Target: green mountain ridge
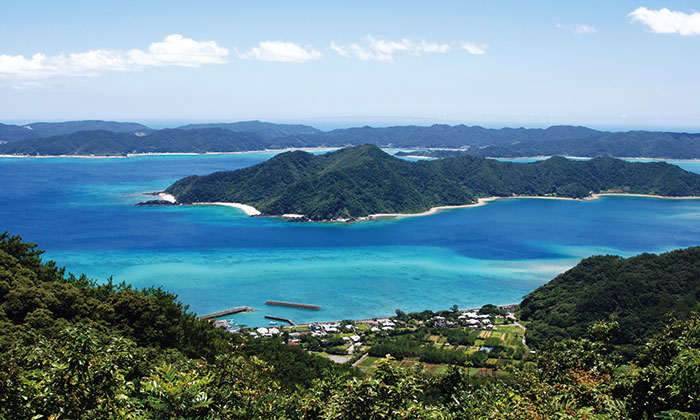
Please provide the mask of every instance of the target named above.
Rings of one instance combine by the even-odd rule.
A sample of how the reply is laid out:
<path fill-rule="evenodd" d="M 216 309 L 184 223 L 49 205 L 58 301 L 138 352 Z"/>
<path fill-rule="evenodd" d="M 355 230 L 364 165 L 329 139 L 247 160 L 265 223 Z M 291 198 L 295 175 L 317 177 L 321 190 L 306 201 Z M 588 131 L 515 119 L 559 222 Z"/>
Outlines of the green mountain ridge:
<path fill-rule="evenodd" d="M 220 128 L 237 132 L 250 132 L 255 133 L 267 139 L 271 139 L 288 136 L 299 135 L 310 135 L 322 133 L 322 131 L 308 125 L 296 124 L 284 124 L 255 121 L 245 121 L 229 123 L 206 123 L 190 124 L 178 127 L 176 129 L 189 130 L 207 128 Z"/>
<path fill-rule="evenodd" d="M 188 153 L 229 152 L 253 150 L 261 150 L 265 148 L 264 140 L 258 134 L 245 132 L 235 132 L 219 128 L 209 128 L 191 131 L 175 129 L 160 130 L 145 136 L 101 130 L 97 131 L 82 131 L 65 135 L 52 136 L 48 138 L 30 139 L 0 145 L 0 153 L 27 155 L 31 156 L 74 155 L 119 156 L 138 153 Z"/>
<path fill-rule="evenodd" d="M 437 124 L 430 126 L 359 127 L 339 129 L 324 132 L 308 125 L 294 124 L 279 124 L 257 121 L 245 121 L 233 123 L 207 123 L 186 125 L 175 129 L 153 130 L 140 124 L 103 121 L 76 121 L 61 123 L 34 123 L 27 126 L 6 125 L 0 124 L 0 153 L 7 154 L 52 156 L 57 154 L 78 155 L 89 149 L 100 150 L 100 155 L 122 155 L 134 151 L 133 139 L 120 137 L 99 146 L 94 144 L 107 135 L 96 132 L 103 131 L 146 134 L 141 143 L 144 147 L 138 153 L 156 150 L 160 153 L 194 153 L 256 151 L 270 149 L 323 147 L 335 148 L 367 144 L 388 148 L 442 148 L 463 150 L 468 154 L 486 157 L 521 157 L 562 155 L 593 157 L 603 156 L 690 159 L 700 158 L 700 134 L 644 131 L 608 132 L 577 126 L 553 126 L 545 129 L 509 128 L 494 129 L 475 126 Z M 259 137 L 255 142 L 245 141 L 239 142 L 231 141 L 232 133 L 255 135 Z M 1 142 L 18 143 L 13 146 Z M 92 137 L 84 131 L 93 131 Z"/>
<path fill-rule="evenodd" d="M 142 124 L 130 122 L 102 121 L 101 120 L 83 120 L 79 121 L 53 122 L 36 122 L 23 125 L 10 125 L 0 124 L 0 141 L 10 142 L 27 139 L 44 138 L 59 135 L 66 135 L 82 131 L 97 131 L 101 130 L 119 133 L 142 133 L 147 134 L 153 132 L 154 130 Z"/>
<path fill-rule="evenodd" d="M 551 195 L 573 198 L 580 198 L 611 189 L 632 193 L 672 196 L 700 196 L 700 176 L 663 162 L 645 163 L 632 163 L 610 158 L 599 158 L 581 162 L 558 157 L 526 164 L 503 162 L 471 156 L 462 156 L 434 161 L 410 162 L 393 157 L 372 144 L 343 149 L 317 156 L 301 151 L 282 153 L 263 163 L 239 170 L 219 172 L 204 176 L 192 176 L 181 179 L 165 190 L 183 204 L 202 202 L 233 202 L 251 205 L 266 215 L 301 214 L 312 220 L 350 219 L 381 213 L 419 213 L 438 206 L 463 205 L 473 203 L 480 197 L 506 197 L 516 195 L 540 196 Z"/>

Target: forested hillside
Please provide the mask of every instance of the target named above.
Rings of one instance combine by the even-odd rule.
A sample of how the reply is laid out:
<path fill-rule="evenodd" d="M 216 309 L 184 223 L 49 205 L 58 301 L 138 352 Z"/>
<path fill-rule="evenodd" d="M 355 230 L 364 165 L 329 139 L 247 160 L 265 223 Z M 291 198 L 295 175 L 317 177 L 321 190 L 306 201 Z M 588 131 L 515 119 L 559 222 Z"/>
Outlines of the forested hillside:
<path fill-rule="evenodd" d="M 527 164 L 504 162 L 470 156 L 463 156 L 427 162 L 410 162 L 390 156 L 375 146 L 365 145 L 348 148 L 318 156 L 299 151 L 280 154 L 261 164 L 230 172 L 219 172 L 205 176 L 191 176 L 178 181 L 165 190 L 181 203 L 208 202 L 234 202 L 252 205 L 266 215 L 302 214 L 313 220 L 346 219 L 380 213 L 418 213 L 437 206 L 472 204 L 479 197 L 523 195 L 581 198 L 600 191 L 614 189 L 622 192 L 676 196 L 700 196 L 700 176 L 666 163 L 632 163 L 610 158 L 599 158 L 588 161 L 573 161 L 558 157 Z"/>
<path fill-rule="evenodd" d="M 590 331 L 592 339 L 568 339 L 540 347 L 535 357 L 522 368 L 513 367 L 499 376 L 483 378 L 470 376 L 465 368 L 454 366 L 441 375 L 400 368 L 385 359 L 369 377 L 284 344 L 283 339 L 238 338 L 195 318 L 172 294 L 160 289 L 137 290 L 123 284 L 96 284 L 85 277 L 68 276 L 52 262 L 43 262 L 33 244 L 23 243 L 19 237 L 2 234 L 0 238 L 0 419 L 18 419 L 270 419 L 344 420 L 357 419 L 579 419 L 583 418 L 628 419 L 691 419 L 699 410 L 700 319 L 695 316 L 684 322 L 670 321 L 662 333 L 642 347 L 633 365 L 624 364 L 611 348 L 617 323 L 596 323 Z M 686 276 L 681 272 L 668 270 L 668 275 Z"/>
<path fill-rule="evenodd" d="M 576 266 L 526 296 L 521 305 L 521 318 L 528 322 L 528 344 L 539 346 L 551 339 L 558 341 L 567 338 L 578 338 L 586 335 L 587 329 L 596 321 L 615 321 L 620 325 L 614 343 L 625 355 L 632 355 L 653 335 L 662 331 L 668 315 L 672 313 L 681 318 L 687 318 L 691 312 L 700 310 L 700 246 L 658 255 L 644 254 L 628 259 L 615 256 L 596 256 L 583 260 Z"/>
<path fill-rule="evenodd" d="M 310 135 L 323 133 L 321 131 L 311 126 L 299 124 L 280 124 L 257 121 L 243 121 L 231 123 L 202 123 L 185 125 L 177 128 L 183 130 L 189 130 L 207 128 L 219 128 L 239 132 L 246 132 L 255 133 L 267 139 L 272 139 L 289 136 L 300 135 Z"/>
<path fill-rule="evenodd" d="M 700 156 L 700 134 L 635 131 L 616 133 L 604 133 L 600 135 L 583 139 L 569 139 L 519 142 L 508 145 L 495 145 L 468 150 L 468 154 L 490 157 L 527 157 L 560 155 L 590 157 L 605 156 L 628 157 L 648 157 L 674 159 L 686 159 Z"/>
<path fill-rule="evenodd" d="M 116 133 L 127 133 L 132 134 L 136 133 L 145 134 L 155 131 L 144 125 L 136 123 L 95 120 L 83 120 L 81 121 L 51 122 L 37 122 L 24 125 L 10 125 L 0 124 L 0 141 L 12 142 L 18 140 L 38 138 L 44 138 L 57 135 L 63 135 L 70 134 L 82 131 L 108 131 Z"/>
<path fill-rule="evenodd" d="M 254 133 L 236 132 L 219 128 L 208 128 L 197 130 L 183 130 L 171 129 L 161 130 L 145 136 L 107 131 L 83 131 L 71 134 L 38 139 L 31 139 L 9 143 L 0 146 L 0 152 L 8 154 L 37 155 L 105 155 L 112 156 L 139 153 L 186 153 L 227 152 L 266 149 L 262 137 Z"/>

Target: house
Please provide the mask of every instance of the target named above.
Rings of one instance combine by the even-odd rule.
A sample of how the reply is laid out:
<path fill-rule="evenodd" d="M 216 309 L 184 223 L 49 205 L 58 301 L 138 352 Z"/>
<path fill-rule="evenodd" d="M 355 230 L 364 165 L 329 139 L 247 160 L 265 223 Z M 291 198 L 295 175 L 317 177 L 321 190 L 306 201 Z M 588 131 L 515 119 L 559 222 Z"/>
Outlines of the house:
<path fill-rule="evenodd" d="M 395 327 L 395 323 L 389 319 L 387 318 L 385 319 L 379 319 L 376 321 L 384 327 Z"/>
<path fill-rule="evenodd" d="M 321 328 L 328 333 L 335 333 L 339 332 L 340 324 L 341 323 L 326 323 L 320 325 Z"/>

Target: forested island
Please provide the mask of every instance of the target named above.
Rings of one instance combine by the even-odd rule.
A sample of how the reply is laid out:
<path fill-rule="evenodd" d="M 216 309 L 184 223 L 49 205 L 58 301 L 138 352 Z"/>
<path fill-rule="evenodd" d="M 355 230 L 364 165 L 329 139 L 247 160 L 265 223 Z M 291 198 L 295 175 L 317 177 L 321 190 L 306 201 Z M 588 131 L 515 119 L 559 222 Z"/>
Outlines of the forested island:
<path fill-rule="evenodd" d="M 297 214 L 316 221 L 353 219 L 377 214 L 420 213 L 435 207 L 467 205 L 485 197 L 537 196 L 580 198 L 607 191 L 676 197 L 700 195 L 700 176 L 664 162 L 633 163 L 611 158 L 596 158 L 589 161 L 574 161 L 559 157 L 526 164 L 505 162 L 471 156 L 463 156 L 432 161 L 410 162 L 393 157 L 373 145 L 362 145 L 320 155 L 299 151 L 282 153 L 263 163 L 239 170 L 219 172 L 204 176 L 192 176 L 181 179 L 165 190 L 181 204 L 221 202 L 241 203 L 255 207 L 264 215 Z"/>
<path fill-rule="evenodd" d="M 562 155 L 567 156 L 597 157 L 601 156 L 682 159 L 700 159 L 700 134 L 646 131 L 609 132 L 576 126 L 553 126 L 545 129 L 535 128 L 505 128 L 495 129 L 476 126 L 435 124 L 430 126 L 359 127 L 338 129 L 325 132 L 308 125 L 296 124 L 279 124 L 257 121 L 245 121 L 233 123 L 203 123 L 159 130 L 155 130 L 141 124 L 104 121 L 72 121 L 56 123 L 33 123 L 21 126 L 0 124 L 0 154 L 28 156 L 48 156 L 71 155 L 119 156 L 148 153 L 200 153 L 258 151 L 276 149 L 324 147 L 335 148 L 366 144 L 371 144 L 384 148 L 441 148 L 483 157 L 525 157 Z"/>
<path fill-rule="evenodd" d="M 379 357 L 371 370 L 361 371 L 346 364 L 336 364 L 294 345 L 293 335 L 309 338 L 308 345 L 330 349 L 337 337 L 314 338 L 309 330 L 257 338 L 246 334 L 232 334 L 196 317 L 176 296 L 160 288 L 136 289 L 124 283 L 98 283 L 83 276 L 68 275 L 55 262 L 43 261 L 35 245 L 6 233 L 0 235 L 0 419 L 53 418 L 90 419 L 102 418 L 311 419 L 318 420 L 372 418 L 451 419 L 597 418 L 626 419 L 654 418 L 689 419 L 700 410 L 698 361 L 700 357 L 700 318 L 691 312 L 697 308 L 697 299 L 676 298 L 698 292 L 698 247 L 657 256 L 645 254 L 635 258 L 593 257 L 528 296 L 520 307 L 531 328 L 562 327 L 553 310 L 537 316 L 539 295 L 556 295 L 560 303 L 571 302 L 585 321 L 574 315 L 570 337 L 554 334 L 549 341 L 539 340 L 536 353 L 519 353 L 525 360 L 509 362 L 510 354 L 493 374 L 483 376 L 467 367 L 472 363 L 489 363 L 494 354 L 508 355 L 519 345 L 518 326 L 495 326 L 490 334 L 478 334 L 455 307 L 448 311 L 407 313 L 398 310 L 390 328 L 360 334 L 375 337 L 368 353 Z M 656 305 L 657 314 L 642 305 L 625 305 L 622 319 L 617 293 L 597 293 L 598 307 L 587 316 L 584 294 L 602 290 L 618 290 L 622 282 L 651 285 L 656 274 L 675 287 L 656 287 L 654 297 L 660 301 L 674 301 L 673 305 Z M 408 368 L 413 356 L 443 361 L 437 371 Z M 506 312 L 487 304 L 476 315 L 498 321 Z M 592 273 L 597 282 L 589 287 L 571 280 L 573 273 Z M 617 347 L 618 336 L 639 338 L 638 345 L 628 349 Z M 653 331 L 635 329 L 625 318 L 634 318 L 643 324 L 652 318 Z M 462 350 L 476 342 L 490 344 L 490 355 L 484 350 Z M 638 293 L 640 304 L 653 285 Z M 677 320 L 660 312 L 672 308 Z M 571 309 L 560 305 L 556 310 L 571 314 Z M 402 361 L 381 353 L 394 352 Z"/>

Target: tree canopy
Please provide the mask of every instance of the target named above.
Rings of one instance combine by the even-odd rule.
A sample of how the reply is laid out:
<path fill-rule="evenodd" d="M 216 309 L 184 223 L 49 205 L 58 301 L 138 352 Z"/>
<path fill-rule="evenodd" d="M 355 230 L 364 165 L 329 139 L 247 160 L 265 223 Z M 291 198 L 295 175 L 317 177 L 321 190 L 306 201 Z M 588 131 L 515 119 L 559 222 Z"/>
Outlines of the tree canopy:
<path fill-rule="evenodd" d="M 552 339 L 557 341 L 567 338 L 578 338 L 587 336 L 588 328 L 597 321 L 615 321 L 619 326 L 613 342 L 623 354 L 631 358 L 652 335 L 662 332 L 669 313 L 681 318 L 687 318 L 694 311 L 700 310 L 700 246 L 656 255 L 647 253 L 627 259 L 616 256 L 596 256 L 583 260 L 577 265 L 526 296 L 520 306 L 520 318 L 528 322 L 527 340 L 529 345 L 540 346 Z"/>

